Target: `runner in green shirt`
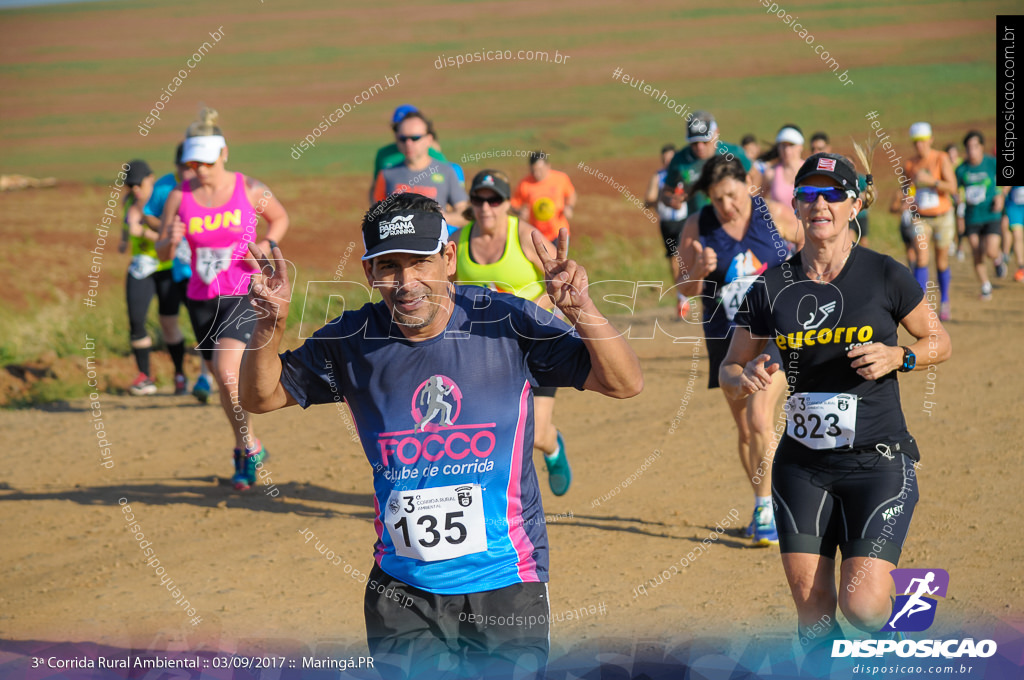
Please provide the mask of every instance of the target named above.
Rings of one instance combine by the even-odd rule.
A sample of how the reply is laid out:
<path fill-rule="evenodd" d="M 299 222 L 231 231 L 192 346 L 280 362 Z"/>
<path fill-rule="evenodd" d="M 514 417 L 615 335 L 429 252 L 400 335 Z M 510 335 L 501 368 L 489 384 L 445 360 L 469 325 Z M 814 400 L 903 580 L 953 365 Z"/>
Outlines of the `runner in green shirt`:
<path fill-rule="evenodd" d="M 994 262 L 997 277 L 1002 278 L 1007 274 L 1001 250 L 1001 218 L 1004 196 L 997 186 L 997 166 L 995 158 L 984 153 L 984 139 L 982 133 L 972 129 L 963 139 L 967 158 L 955 171 L 958 186 L 964 189 L 964 230 L 973 251 L 975 273 L 981 284 L 981 300 L 991 300 L 992 287 L 984 260 L 986 256 Z"/>
<path fill-rule="evenodd" d="M 687 145 L 674 156 L 668 166 L 662 193 L 662 203 L 677 210 L 686 202 L 689 215 L 695 215 L 701 208 L 711 203 L 706 196 L 692 191 L 693 184 L 697 181 L 705 162 L 717 153 L 739 159 L 748 174 L 751 170 L 751 162 L 741 147 L 721 141 L 717 124 L 713 116 L 706 111 L 695 111 L 687 126 Z"/>

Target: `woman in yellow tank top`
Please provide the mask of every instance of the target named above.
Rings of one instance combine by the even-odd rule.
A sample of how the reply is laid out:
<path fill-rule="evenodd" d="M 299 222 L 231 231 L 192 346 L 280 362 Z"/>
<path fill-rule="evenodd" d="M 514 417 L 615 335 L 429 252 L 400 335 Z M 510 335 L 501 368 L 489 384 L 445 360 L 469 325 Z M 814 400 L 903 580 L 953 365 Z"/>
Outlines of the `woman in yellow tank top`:
<path fill-rule="evenodd" d="M 531 234 L 537 229 L 509 214 L 511 192 L 507 176 L 498 170 L 483 170 L 473 178 L 469 192 L 470 206 L 463 215 L 471 222 L 450 236 L 457 245 L 457 262 L 456 279 L 458 283 L 484 286 L 530 300 L 546 309 L 553 309 L 553 301 L 546 295 L 541 261 L 535 250 Z M 552 423 L 556 388 L 535 388 L 533 389 L 535 424 L 534 448 L 543 452 L 549 475 L 549 485 L 555 495 L 565 495 L 571 483 L 571 470 L 566 456 L 563 438 Z M 545 241 L 549 257 L 556 257 L 555 246 Z"/>

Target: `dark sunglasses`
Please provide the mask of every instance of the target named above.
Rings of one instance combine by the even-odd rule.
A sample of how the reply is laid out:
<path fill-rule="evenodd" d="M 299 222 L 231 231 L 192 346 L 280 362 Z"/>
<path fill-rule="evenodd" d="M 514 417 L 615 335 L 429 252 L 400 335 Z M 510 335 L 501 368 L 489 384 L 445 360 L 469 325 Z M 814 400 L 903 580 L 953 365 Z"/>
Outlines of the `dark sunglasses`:
<path fill-rule="evenodd" d="M 398 135 L 396 139 L 400 142 L 409 142 L 407 141 L 417 142 L 427 135 Z"/>
<path fill-rule="evenodd" d="M 208 168 L 214 166 L 216 162 L 209 163 L 197 161 L 189 161 L 184 163 L 185 167 L 194 171 L 195 171 L 201 166 Z"/>
<path fill-rule="evenodd" d="M 486 203 L 492 207 L 496 207 L 502 204 L 506 200 L 499 195 L 494 195 L 486 199 L 478 196 L 474 196 L 470 199 L 473 206 L 482 207 Z"/>
<path fill-rule="evenodd" d="M 794 189 L 794 197 L 799 201 L 804 203 L 811 204 L 816 201 L 818 196 L 824 197 L 825 201 L 829 203 L 837 203 L 845 201 L 848 198 L 853 198 L 848 190 L 832 187 L 823 187 L 803 186 Z"/>

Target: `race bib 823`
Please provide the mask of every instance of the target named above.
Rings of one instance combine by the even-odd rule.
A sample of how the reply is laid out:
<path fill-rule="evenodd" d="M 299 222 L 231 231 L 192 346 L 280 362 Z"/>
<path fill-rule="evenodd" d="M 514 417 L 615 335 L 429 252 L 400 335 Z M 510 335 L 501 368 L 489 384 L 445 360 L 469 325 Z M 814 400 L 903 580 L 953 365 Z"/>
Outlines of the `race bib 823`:
<path fill-rule="evenodd" d="M 856 415 L 858 402 L 855 395 L 843 393 L 798 392 L 791 395 L 787 401 L 787 434 L 809 448 L 817 450 L 852 446 L 855 438 Z"/>

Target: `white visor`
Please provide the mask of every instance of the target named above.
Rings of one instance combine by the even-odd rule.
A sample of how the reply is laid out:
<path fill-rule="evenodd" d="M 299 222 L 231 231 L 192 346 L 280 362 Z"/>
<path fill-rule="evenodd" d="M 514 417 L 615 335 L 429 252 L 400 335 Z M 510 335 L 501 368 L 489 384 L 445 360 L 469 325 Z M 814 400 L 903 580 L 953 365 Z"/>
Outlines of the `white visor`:
<path fill-rule="evenodd" d="M 927 139 L 932 138 L 932 127 L 926 122 L 918 122 L 911 125 L 909 132 L 912 141 Z"/>
<path fill-rule="evenodd" d="M 202 136 L 190 137 L 185 139 L 182 157 L 182 162 L 198 161 L 204 163 L 214 163 L 219 157 L 221 150 L 226 146 L 226 142 L 223 136 L 219 135 L 211 135 L 209 136 Z"/>
<path fill-rule="evenodd" d="M 776 143 L 790 143 L 796 145 L 803 145 L 805 140 L 802 134 L 792 127 L 786 127 L 780 130 L 776 138 Z"/>

